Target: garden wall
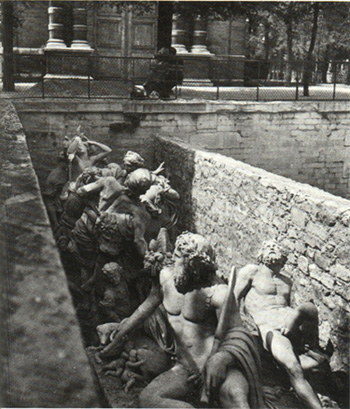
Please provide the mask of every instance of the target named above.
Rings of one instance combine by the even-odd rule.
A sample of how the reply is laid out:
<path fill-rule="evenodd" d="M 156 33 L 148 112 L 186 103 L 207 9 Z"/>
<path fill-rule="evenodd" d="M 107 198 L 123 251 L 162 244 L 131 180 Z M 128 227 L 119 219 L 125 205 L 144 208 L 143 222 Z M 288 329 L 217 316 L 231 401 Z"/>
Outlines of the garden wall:
<path fill-rule="evenodd" d="M 41 197 L 38 183 L 29 154 L 23 129 L 15 110 L 10 103 L 0 102 L 1 163 L 0 188 L 1 227 L 0 232 L 2 297 L 1 302 L 1 369 L 2 381 L 1 407 L 101 407 L 94 380 L 81 338 L 80 330 L 57 249 Z"/>
<path fill-rule="evenodd" d="M 172 184 L 181 194 L 182 202 L 180 228 L 189 229 L 209 237 L 216 248 L 219 266 L 227 276 L 232 264 L 239 267 L 255 261 L 257 252 L 262 242 L 267 239 L 277 239 L 289 250 L 289 256 L 286 271 L 294 280 L 293 298 L 293 306 L 310 300 L 317 306 L 320 314 L 320 337 L 323 347 L 331 340 L 335 349 L 331 363 L 333 370 L 340 370 L 348 367 L 348 323 L 350 294 L 348 290 L 350 281 L 350 201 L 337 197 L 305 184 L 298 183 L 221 155 L 192 149 L 181 141 L 175 142 L 169 138 L 158 138 L 155 146 L 156 161 L 166 161 L 167 174 Z"/>
<path fill-rule="evenodd" d="M 52 166 L 52 157 L 65 134 L 73 135 L 78 124 L 82 125 L 87 135 L 113 147 L 112 159 L 119 162 L 127 149 L 134 149 L 146 157 L 148 166 L 153 163 L 153 137 L 158 134 L 165 136 L 177 137 L 194 146 L 222 154 L 274 173 L 307 183 L 340 196 L 350 198 L 350 137 L 348 131 L 350 124 L 350 102 L 343 101 L 305 102 L 253 102 L 221 101 L 203 102 L 178 100 L 170 102 L 159 101 L 127 102 L 40 101 L 34 102 L 16 102 L 16 107 L 27 134 L 29 147 L 33 153 L 37 152 L 40 158 L 38 162 L 33 158 L 36 169 L 42 169 L 46 175 L 48 165 Z"/>

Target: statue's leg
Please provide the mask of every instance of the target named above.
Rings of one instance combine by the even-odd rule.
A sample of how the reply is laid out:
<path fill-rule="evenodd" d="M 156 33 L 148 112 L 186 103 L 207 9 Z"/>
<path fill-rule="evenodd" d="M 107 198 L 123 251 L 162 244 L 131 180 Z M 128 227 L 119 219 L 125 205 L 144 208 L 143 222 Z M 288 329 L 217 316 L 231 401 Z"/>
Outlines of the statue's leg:
<path fill-rule="evenodd" d="M 184 400 L 193 390 L 192 384 L 187 381 L 189 374 L 186 369 L 179 365 L 178 365 L 160 375 L 151 382 L 141 393 L 139 397 L 139 407 L 144 408 L 192 408 L 194 407 Z"/>
<path fill-rule="evenodd" d="M 233 368 L 228 371 L 228 372 L 225 380 L 220 389 L 219 394 L 220 403 L 222 408 L 249 409 L 248 396 L 249 390 L 249 386 L 248 382 L 240 370 Z"/>
<path fill-rule="evenodd" d="M 277 331 L 269 331 L 266 336 L 268 337 L 267 343 L 273 356 L 279 364 L 285 368 L 289 376 L 292 385 L 299 398 L 306 408 L 321 409 L 321 404 L 311 386 L 305 378 L 303 372 L 302 368 L 293 350 L 293 347 L 290 340 Z"/>

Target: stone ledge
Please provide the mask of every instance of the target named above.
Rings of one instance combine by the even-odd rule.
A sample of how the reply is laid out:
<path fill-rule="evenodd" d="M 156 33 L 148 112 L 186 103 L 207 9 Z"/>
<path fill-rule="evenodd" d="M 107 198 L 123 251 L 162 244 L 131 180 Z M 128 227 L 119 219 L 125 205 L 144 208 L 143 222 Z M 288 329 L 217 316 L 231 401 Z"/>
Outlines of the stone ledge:
<path fill-rule="evenodd" d="M 1 221 L 2 276 L 2 317 L 4 323 L 1 342 L 2 384 L 2 405 L 13 407 L 99 407 L 100 405 L 91 369 L 83 347 L 80 330 L 55 242 L 51 231 L 35 173 L 30 158 L 23 129 L 13 106 L 7 102 L 0 102 L 0 131 L 2 136 L 0 189 Z"/>
<path fill-rule="evenodd" d="M 84 102 L 72 99 L 65 101 L 54 101 L 48 100 L 40 101 L 36 100 L 20 101 L 14 101 L 15 108 L 21 112 L 72 112 L 72 105 L 76 105 L 74 111 L 79 112 L 101 112 L 120 111 L 130 113 L 142 113 L 146 114 L 157 113 L 207 113 L 228 114 L 237 112 L 256 113 L 294 113 L 311 112 L 326 115 L 326 113 L 349 113 L 350 109 L 350 101 L 321 101 L 317 102 L 313 101 L 307 102 L 275 101 L 269 102 L 235 101 L 224 102 L 220 101 L 179 100 L 169 101 L 131 101 L 123 102 L 114 100 L 104 101 L 97 101 L 91 100 Z"/>

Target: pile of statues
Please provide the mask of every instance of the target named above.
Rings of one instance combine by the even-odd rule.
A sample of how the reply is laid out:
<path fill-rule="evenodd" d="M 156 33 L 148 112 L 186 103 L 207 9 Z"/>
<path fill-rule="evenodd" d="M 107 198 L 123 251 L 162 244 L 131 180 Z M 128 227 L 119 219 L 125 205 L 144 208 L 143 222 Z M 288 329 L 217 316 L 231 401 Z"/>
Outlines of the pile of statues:
<path fill-rule="evenodd" d="M 258 408 L 273 407 L 274 395 L 262 387 L 259 343 L 288 374 L 291 385 L 304 408 L 322 408 L 321 402 L 305 375 L 308 371 L 317 371 L 328 364 L 329 357 L 319 346 L 317 308 L 310 302 L 293 309 L 290 305 L 292 282 L 282 271 L 287 258 L 284 250 L 277 241 L 268 241 L 262 244 L 256 264 L 248 265 L 237 271 L 233 267 L 228 285 L 218 276 L 215 250 L 206 238 L 196 233 L 184 232 L 177 236 L 174 229 L 177 220 L 176 207 L 179 195 L 161 173 L 164 165 L 152 172 L 144 167 L 144 160 L 135 152 L 127 152 L 121 165 L 105 162 L 111 151 L 107 146 L 89 140 L 81 133 L 66 141 L 64 151 L 60 156 L 60 165 L 49 174 L 45 195 L 48 211 L 63 260 L 68 260 L 66 269 L 70 287 L 78 309 L 89 311 L 91 322 L 96 328 L 100 345 L 93 347 L 95 357 L 106 376 L 119 377 L 128 392 L 135 384 L 143 387 L 139 397 L 139 406 L 145 408 L 180 408 L 193 407 Z M 248 330 L 242 319 L 243 305 L 245 314 L 250 320 L 255 330 Z M 72 274 L 67 270 L 73 264 L 77 267 Z"/>

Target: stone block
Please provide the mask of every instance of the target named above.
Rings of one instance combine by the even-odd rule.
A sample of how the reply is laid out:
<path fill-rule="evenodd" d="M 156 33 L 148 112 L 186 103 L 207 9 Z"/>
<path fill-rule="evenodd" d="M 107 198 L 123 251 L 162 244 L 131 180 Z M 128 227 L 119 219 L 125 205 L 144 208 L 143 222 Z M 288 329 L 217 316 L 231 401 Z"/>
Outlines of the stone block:
<path fill-rule="evenodd" d="M 331 260 L 325 256 L 320 253 L 321 252 L 316 251 L 315 256 L 315 263 L 322 269 L 326 271 L 329 271 L 331 263 Z"/>
<path fill-rule="evenodd" d="M 298 267 L 304 274 L 308 274 L 309 270 L 309 261 L 306 257 L 302 256 L 299 256 L 297 262 Z"/>
<path fill-rule="evenodd" d="M 307 213 L 304 212 L 295 207 L 292 207 L 291 212 L 291 219 L 293 223 L 302 228 L 304 228 L 308 219 Z"/>
<path fill-rule="evenodd" d="M 207 129 L 217 130 L 217 115 L 215 114 L 204 114 L 206 115 L 201 115 L 197 120 L 197 129 L 200 130 L 209 130 Z"/>
<path fill-rule="evenodd" d="M 342 283 L 336 282 L 334 288 L 335 292 L 348 302 L 350 302 L 350 293 L 349 286 Z"/>
<path fill-rule="evenodd" d="M 310 221 L 307 225 L 306 228 L 307 231 L 323 241 L 327 241 L 329 237 L 329 234 L 328 229 L 324 228 L 320 223 L 315 223 Z"/>
<path fill-rule="evenodd" d="M 350 135 L 348 132 L 345 136 L 344 145 L 344 147 L 350 147 Z"/>
<path fill-rule="evenodd" d="M 331 266 L 330 270 L 330 274 L 334 277 L 348 283 L 350 282 L 350 270 L 344 266 L 338 263 L 336 264 Z"/>

